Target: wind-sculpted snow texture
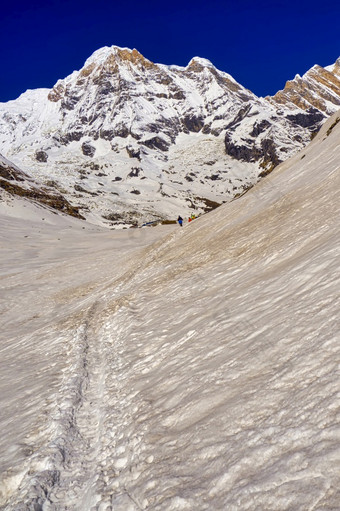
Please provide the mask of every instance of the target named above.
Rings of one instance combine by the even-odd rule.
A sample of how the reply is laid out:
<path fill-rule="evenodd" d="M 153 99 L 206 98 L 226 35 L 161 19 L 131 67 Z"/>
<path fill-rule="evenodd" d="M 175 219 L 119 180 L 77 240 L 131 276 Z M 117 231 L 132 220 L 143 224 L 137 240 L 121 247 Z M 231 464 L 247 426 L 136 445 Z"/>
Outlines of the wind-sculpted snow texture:
<path fill-rule="evenodd" d="M 194 207 L 198 213 L 207 210 L 207 200 L 220 203 L 228 201 L 253 185 L 261 173 L 266 172 L 305 146 L 327 116 L 339 108 L 339 89 L 333 91 L 325 109 L 310 103 L 296 104 L 292 101 L 259 98 L 234 80 L 229 74 L 219 71 L 208 60 L 196 57 L 185 67 L 155 64 L 145 58 L 136 50 L 123 49 L 114 46 L 99 49 L 89 58 L 82 69 L 59 81 L 53 88 L 28 91 L 15 100 L 0 105 L 0 152 L 29 174 L 46 183 L 51 183 L 75 206 L 82 206 L 81 214 L 91 222 L 109 224 L 136 223 L 159 218 L 175 219 L 179 207 L 187 216 Z M 308 91 L 310 82 L 302 80 L 298 94 L 303 97 L 312 95 L 317 100 L 324 92 L 329 93 L 328 85 L 321 81 L 316 93 Z M 336 81 L 338 75 L 330 69 L 326 73 Z"/>
<path fill-rule="evenodd" d="M 330 119 L 308 148 L 279 167 L 242 197 L 182 227 L 172 226 L 112 232 L 52 214 L 12 198 L 0 202 L 2 244 L 2 307 L 0 375 L 1 509 L 8 511 L 39 510 L 119 511 L 238 510 L 338 510 L 340 501 L 339 346 L 339 156 L 340 114 Z"/>

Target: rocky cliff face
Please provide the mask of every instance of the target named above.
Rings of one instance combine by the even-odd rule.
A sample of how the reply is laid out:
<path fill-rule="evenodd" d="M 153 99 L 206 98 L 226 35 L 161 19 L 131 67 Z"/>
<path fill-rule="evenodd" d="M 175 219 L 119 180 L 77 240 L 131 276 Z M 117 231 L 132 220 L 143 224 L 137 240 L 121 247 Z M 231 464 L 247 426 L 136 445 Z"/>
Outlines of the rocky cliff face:
<path fill-rule="evenodd" d="M 330 115 L 340 108 L 340 57 L 334 65 L 324 68 L 318 65 L 314 66 L 302 76 L 296 74 L 295 79 L 287 82 L 285 88 L 277 93 L 272 97 L 266 97 L 272 104 L 284 105 L 290 108 L 296 106 L 303 110 L 308 111 L 313 115 L 313 112 L 318 111 Z"/>
<path fill-rule="evenodd" d="M 196 57 L 185 68 L 152 63 L 135 50 L 113 47 L 99 49 L 86 62 L 83 68 L 57 83 L 52 90 L 43 89 L 28 91 L 16 100 L 0 105 L 0 151 L 42 182 L 53 180 L 72 203 L 80 206 L 83 215 L 93 222 L 131 223 L 158 218 L 172 218 L 179 213 L 188 214 L 192 208 L 202 212 L 214 204 L 229 200 L 256 182 L 259 176 L 302 148 L 332 109 L 330 102 L 325 110 L 312 103 L 307 109 L 288 100 L 285 104 L 274 98 L 259 98 L 239 84 L 229 75 L 216 69 L 209 61 Z M 327 75 L 337 76 L 333 71 L 325 70 Z"/>
<path fill-rule="evenodd" d="M 231 76 L 217 71 L 209 61 L 197 58 L 192 60 L 186 68 L 158 65 L 147 60 L 136 50 L 125 50 L 118 48 L 105 48 L 95 53 L 85 64 L 84 68 L 73 76 L 58 82 L 48 95 L 48 100 L 57 103 L 62 114 L 63 124 L 67 126 L 67 136 L 59 135 L 59 142 L 65 145 L 74 140 L 79 141 L 83 136 L 111 141 L 117 137 L 127 139 L 130 135 L 140 146 L 167 151 L 170 145 L 174 144 L 179 133 L 211 133 L 219 135 L 224 126 L 222 120 L 227 118 L 245 102 L 257 99 L 254 95 L 235 82 Z"/>

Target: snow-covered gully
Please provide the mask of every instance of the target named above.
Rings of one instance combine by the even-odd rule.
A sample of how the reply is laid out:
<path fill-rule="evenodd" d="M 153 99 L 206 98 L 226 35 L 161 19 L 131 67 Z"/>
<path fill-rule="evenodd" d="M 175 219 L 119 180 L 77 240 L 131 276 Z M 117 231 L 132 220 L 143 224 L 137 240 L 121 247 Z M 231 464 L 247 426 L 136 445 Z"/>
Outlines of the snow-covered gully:
<path fill-rule="evenodd" d="M 339 272 L 339 126 L 332 118 L 304 153 L 287 162 L 243 197 L 183 227 L 171 226 L 114 232 L 45 214 L 45 221 L 10 217 L 2 213 L 0 228 L 7 245 L 1 245 L 2 333 L 0 366 L 1 450 L 0 508 L 6 511 L 230 511 L 248 510 L 303 511 L 338 510 L 340 501 Z"/>

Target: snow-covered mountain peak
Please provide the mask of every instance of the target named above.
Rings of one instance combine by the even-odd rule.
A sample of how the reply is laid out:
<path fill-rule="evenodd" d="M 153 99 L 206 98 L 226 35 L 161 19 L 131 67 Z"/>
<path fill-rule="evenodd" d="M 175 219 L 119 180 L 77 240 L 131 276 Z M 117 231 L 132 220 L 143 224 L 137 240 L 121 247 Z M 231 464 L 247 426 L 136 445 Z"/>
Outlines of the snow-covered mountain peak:
<path fill-rule="evenodd" d="M 122 54 L 126 54 L 131 53 L 137 50 L 124 47 L 120 47 L 116 45 L 107 46 L 100 48 L 93 52 L 89 58 L 85 62 L 84 67 L 86 67 L 94 62 L 95 64 L 99 65 L 105 62 L 107 58 L 113 55 L 116 56 Z"/>
<path fill-rule="evenodd" d="M 116 46 L 106 46 L 101 48 L 100 48 L 93 52 L 89 58 L 85 61 L 84 68 L 85 68 L 93 63 L 97 65 L 101 63 L 104 63 L 107 58 L 111 55 L 115 53 L 117 49 L 123 49 Z M 130 49 L 126 48 L 124 49 L 128 50 Z"/>
<path fill-rule="evenodd" d="M 94 52 L 86 61 L 84 65 L 83 69 L 87 69 L 89 66 L 93 66 L 99 67 L 103 65 L 109 65 L 115 63 L 119 65 L 129 62 L 136 65 L 139 64 L 149 65 L 153 64 L 150 60 L 146 59 L 137 49 L 131 49 L 126 47 L 113 46 L 109 47 L 104 47 Z"/>
<path fill-rule="evenodd" d="M 188 64 L 187 68 L 192 68 L 207 67 L 211 67 L 215 69 L 216 69 L 212 62 L 209 60 L 205 58 L 201 58 L 201 57 L 196 56 L 192 58 Z"/>
<path fill-rule="evenodd" d="M 76 207 L 81 206 L 89 220 L 102 222 L 101 218 L 135 221 L 177 217 L 179 211 L 186 216 L 193 207 L 202 212 L 207 204 L 221 204 L 253 185 L 258 178 L 307 144 L 312 134 L 340 100 L 336 74 L 318 67 L 311 70 L 302 78 L 298 75 L 287 85 L 282 98 L 259 98 L 236 81 L 231 75 L 219 70 L 207 59 L 195 56 L 186 67 L 153 63 L 135 49 L 112 46 L 98 49 L 88 58 L 81 69 L 58 81 L 51 90 L 42 89 L 27 92 L 15 101 L 0 104 L 0 152 L 29 174 L 43 182 L 52 181 Z M 324 108 L 319 107 L 325 95 L 331 97 Z M 300 87 L 298 93 L 294 92 L 296 84 Z M 335 87 L 331 92 L 328 83 Z M 314 111 L 307 111 L 312 104 Z"/>

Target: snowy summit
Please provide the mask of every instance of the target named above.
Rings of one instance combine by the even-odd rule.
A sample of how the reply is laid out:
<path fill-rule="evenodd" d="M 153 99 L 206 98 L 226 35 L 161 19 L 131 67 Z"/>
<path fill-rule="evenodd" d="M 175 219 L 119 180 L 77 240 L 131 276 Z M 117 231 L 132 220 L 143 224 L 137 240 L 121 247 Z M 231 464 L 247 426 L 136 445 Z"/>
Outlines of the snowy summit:
<path fill-rule="evenodd" d="M 337 510 L 340 502 L 339 345 L 339 163 L 340 112 L 327 120 L 313 141 L 239 198 L 185 225 L 111 231 L 75 218 L 60 216 L 25 199 L 4 194 L 0 205 L 1 301 L 0 416 L 0 505 L 2 510 L 89 511 L 271 510 L 276 511 Z M 31 157 L 30 142 L 35 151 L 36 130 L 44 130 L 51 111 L 56 115 L 59 100 L 75 107 L 64 112 L 70 123 L 76 106 L 74 92 L 66 88 L 57 102 L 44 104 L 46 116 L 39 127 L 21 138 L 23 159 Z M 55 132 L 43 147 L 49 159 L 60 150 L 52 142 Z M 7 164 L 2 167 L 7 184 L 16 180 Z M 95 148 L 102 151 L 107 139 L 103 138 Z M 66 146 L 76 148 L 75 138 Z"/>
<path fill-rule="evenodd" d="M 337 61 L 332 69 L 315 66 L 303 76 L 287 82 L 286 88 L 270 98 L 259 98 L 228 74 L 219 70 L 207 59 L 194 57 L 186 67 L 155 64 L 133 49 L 112 46 L 99 49 L 87 60 L 81 69 L 58 81 L 51 90 L 43 89 L 28 91 L 16 100 L 0 104 L 0 153 L 52 193 L 59 193 L 91 223 L 112 227 L 139 225 L 149 221 L 174 220 L 180 210 L 186 216 L 203 213 L 242 194 L 275 167 L 305 147 L 327 118 L 339 109 L 340 103 L 340 68 Z"/>

